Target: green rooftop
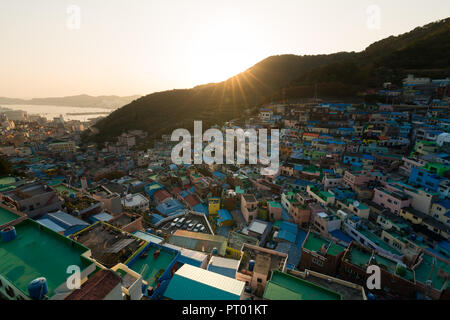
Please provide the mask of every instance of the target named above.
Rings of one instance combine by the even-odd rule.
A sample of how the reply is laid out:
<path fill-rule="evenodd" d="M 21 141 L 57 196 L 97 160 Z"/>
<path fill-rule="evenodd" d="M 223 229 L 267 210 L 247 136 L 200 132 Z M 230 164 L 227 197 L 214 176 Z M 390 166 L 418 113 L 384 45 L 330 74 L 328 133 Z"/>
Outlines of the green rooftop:
<path fill-rule="evenodd" d="M 5 177 L 0 177 L 0 186 L 8 185 L 12 184 L 16 182 L 16 178 L 8 176 L 3 176 Z"/>
<path fill-rule="evenodd" d="M 304 248 L 311 251 L 319 252 L 323 245 L 327 245 L 328 247 L 327 253 L 332 255 L 335 256 L 345 250 L 346 249 L 342 246 L 337 244 L 332 241 L 326 239 L 315 233 L 310 233 L 306 240 L 304 244 Z"/>
<path fill-rule="evenodd" d="M 55 294 L 55 289 L 65 282 L 69 274 L 67 274 L 67 268 L 72 265 L 78 265 L 82 271 L 92 264 L 90 260 L 80 255 L 89 250 L 89 249 L 74 241 L 40 225 L 32 220 L 28 219 L 14 226 L 16 227 L 17 238 L 9 242 L 0 242 L 0 274 L 10 281 L 17 289 L 21 290 L 24 294 L 28 295 L 28 284 L 33 280 L 39 277 L 46 277 L 49 291 L 47 295 L 50 297 Z"/>
<path fill-rule="evenodd" d="M 158 247 L 150 246 L 147 257 L 143 258 L 140 257 L 134 262 L 129 266 L 132 270 L 142 275 L 143 280 L 147 282 L 149 286 L 154 287 L 156 286 L 158 280 L 163 273 L 169 266 L 175 258 L 176 254 L 166 250 L 162 249 L 159 255 L 155 260 L 154 254 L 158 249 Z"/>
<path fill-rule="evenodd" d="M 342 298 L 339 294 L 299 278 L 294 277 L 288 274 L 275 270 L 272 274 L 271 278 L 268 282 L 263 297 L 269 300 L 342 300 Z"/>
<path fill-rule="evenodd" d="M 21 217 L 12 212 L 4 208 L 0 207 L 0 226 L 15 220 Z"/>
<path fill-rule="evenodd" d="M 273 201 L 269 201 L 268 204 L 272 207 L 277 208 L 281 208 L 281 204 L 277 202 Z"/>
<path fill-rule="evenodd" d="M 434 257 L 430 255 L 425 253 L 423 256 L 423 260 L 415 270 L 416 280 L 421 283 L 425 284 L 427 280 L 432 280 L 432 285 L 434 289 L 439 290 L 443 289 L 445 283 L 445 279 L 438 276 L 438 270 L 441 269 L 450 274 L 450 266 L 444 262 L 437 259 L 434 262 Z"/>
<path fill-rule="evenodd" d="M 6 176 L 2 176 L 4 177 L 0 177 L 0 192 L 4 192 L 15 189 L 17 187 L 14 185 L 17 181 L 18 180 L 14 177 Z"/>
<path fill-rule="evenodd" d="M 349 258 L 350 262 L 354 265 L 361 267 L 362 267 L 366 266 L 369 262 L 371 258 L 372 254 L 365 251 L 363 251 L 356 247 L 352 246 L 350 251 L 347 255 L 346 257 Z"/>
<path fill-rule="evenodd" d="M 397 262 L 394 261 L 386 258 L 379 255 L 375 255 L 371 263 L 373 264 L 376 260 L 377 265 L 383 268 L 383 267 L 388 271 L 393 274 L 395 274 L 409 281 L 413 282 L 414 280 L 414 271 L 406 267 L 400 268 L 404 271 L 402 272 L 400 271 L 398 265 L 397 267 Z"/>

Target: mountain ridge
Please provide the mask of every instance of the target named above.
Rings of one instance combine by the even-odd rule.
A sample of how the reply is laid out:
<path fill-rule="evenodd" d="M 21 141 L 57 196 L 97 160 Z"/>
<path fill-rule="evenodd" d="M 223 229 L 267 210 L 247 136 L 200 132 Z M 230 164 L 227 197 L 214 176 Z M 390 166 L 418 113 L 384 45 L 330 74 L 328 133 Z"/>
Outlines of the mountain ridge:
<path fill-rule="evenodd" d="M 189 89 L 179 89 L 158 92 L 144 96 L 117 110 L 95 125 L 100 133 L 84 136 L 87 141 L 100 142 L 111 141 L 126 130 L 139 129 L 149 132 L 151 138 L 155 138 L 176 128 L 191 128 L 194 120 L 204 120 L 204 127 L 240 116 L 244 109 L 270 102 L 288 99 L 313 98 L 318 87 L 321 97 L 332 97 L 338 99 L 354 97 L 368 89 L 379 87 L 385 82 L 399 84 L 409 69 L 422 70 L 433 68 L 446 75 L 450 74 L 450 18 L 434 22 L 397 36 L 392 36 L 374 43 L 361 52 L 340 52 L 332 54 L 299 56 L 291 54 L 270 56 L 237 75 L 219 83 L 202 85 Z"/>

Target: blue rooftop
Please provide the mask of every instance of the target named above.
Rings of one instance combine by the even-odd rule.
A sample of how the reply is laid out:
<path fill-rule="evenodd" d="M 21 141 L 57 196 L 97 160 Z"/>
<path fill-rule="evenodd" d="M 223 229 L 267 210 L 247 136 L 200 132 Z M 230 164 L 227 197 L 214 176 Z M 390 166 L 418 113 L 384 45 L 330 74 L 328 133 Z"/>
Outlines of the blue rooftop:
<path fill-rule="evenodd" d="M 450 200 L 443 200 L 436 203 L 442 206 L 447 210 L 449 210 L 450 208 Z"/>
<path fill-rule="evenodd" d="M 233 220 L 232 216 L 231 215 L 228 210 L 224 209 L 220 209 L 219 211 L 218 209 L 218 219 L 219 223 L 222 223 L 226 221 Z"/>
<path fill-rule="evenodd" d="M 184 207 L 178 200 L 174 199 L 170 199 L 156 206 L 156 210 L 160 212 L 162 214 L 168 216 L 178 213 L 180 210 L 184 210 L 185 208 Z"/>
<path fill-rule="evenodd" d="M 338 229 L 331 232 L 330 233 L 333 237 L 338 239 L 347 244 L 348 244 L 354 240 L 342 231 Z"/>
<path fill-rule="evenodd" d="M 113 216 L 105 212 L 101 212 L 103 213 L 100 213 L 90 217 L 89 220 L 94 223 L 98 221 L 108 222 L 109 221 L 113 219 Z"/>

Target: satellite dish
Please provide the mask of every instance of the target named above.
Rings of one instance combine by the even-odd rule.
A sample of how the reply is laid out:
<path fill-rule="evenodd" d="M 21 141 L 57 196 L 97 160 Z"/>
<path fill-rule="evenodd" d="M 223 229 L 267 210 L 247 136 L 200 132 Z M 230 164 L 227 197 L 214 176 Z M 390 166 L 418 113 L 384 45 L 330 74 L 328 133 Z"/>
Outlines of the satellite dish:
<path fill-rule="evenodd" d="M 358 201 L 354 201 L 353 204 L 354 207 L 358 207 L 360 204 L 360 202 Z"/>

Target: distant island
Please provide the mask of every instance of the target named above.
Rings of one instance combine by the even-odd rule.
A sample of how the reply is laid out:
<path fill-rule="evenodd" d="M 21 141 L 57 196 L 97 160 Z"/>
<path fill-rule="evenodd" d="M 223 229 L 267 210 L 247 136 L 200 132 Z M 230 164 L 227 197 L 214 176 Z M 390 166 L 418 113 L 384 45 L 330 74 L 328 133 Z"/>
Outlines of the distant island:
<path fill-rule="evenodd" d="M 40 98 L 34 98 L 29 100 L 3 97 L 0 97 L 0 105 L 44 105 L 65 106 L 85 108 L 95 108 L 116 109 L 126 105 L 141 97 L 137 95 L 122 97 L 113 95 L 107 96 L 100 96 L 96 97 L 87 95 L 77 95 L 75 96 Z"/>

